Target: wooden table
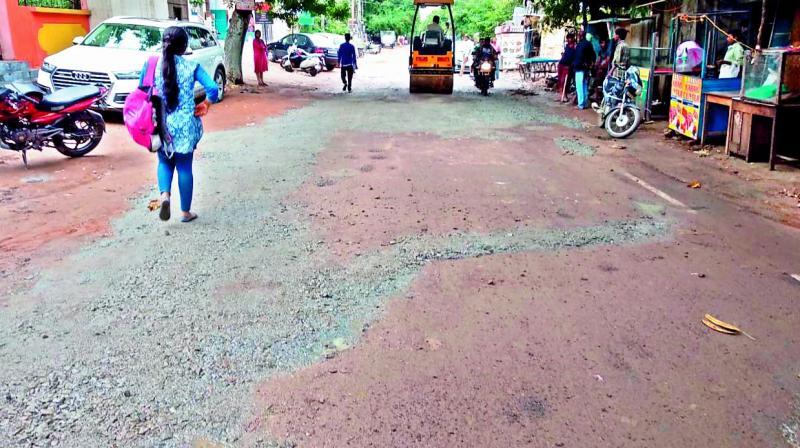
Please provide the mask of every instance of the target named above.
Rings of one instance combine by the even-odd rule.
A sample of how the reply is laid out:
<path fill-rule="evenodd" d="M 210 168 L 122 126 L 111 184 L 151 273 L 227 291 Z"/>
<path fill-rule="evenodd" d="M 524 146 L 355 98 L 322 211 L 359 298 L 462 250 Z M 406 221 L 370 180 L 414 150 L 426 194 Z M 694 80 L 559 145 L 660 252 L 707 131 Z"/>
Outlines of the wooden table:
<path fill-rule="evenodd" d="M 787 104 L 779 105 L 758 102 L 740 98 L 734 98 L 731 103 L 731 108 L 726 145 L 726 153 L 732 153 L 744 156 L 747 162 L 751 161 L 753 153 L 751 146 L 757 146 L 763 141 L 765 136 L 756 135 L 755 138 L 762 141 L 753 141 L 753 117 L 758 116 L 771 119 L 771 126 L 769 132 L 769 168 L 773 171 L 777 159 L 793 162 L 798 160 L 778 153 L 778 128 L 782 122 L 782 118 L 790 113 L 800 111 L 800 104 Z"/>

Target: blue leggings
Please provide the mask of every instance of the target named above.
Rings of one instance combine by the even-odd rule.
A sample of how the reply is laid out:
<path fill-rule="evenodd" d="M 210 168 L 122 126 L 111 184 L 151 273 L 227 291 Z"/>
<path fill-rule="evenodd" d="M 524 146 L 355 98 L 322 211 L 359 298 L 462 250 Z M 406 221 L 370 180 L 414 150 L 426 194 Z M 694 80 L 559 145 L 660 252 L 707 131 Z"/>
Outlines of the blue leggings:
<path fill-rule="evenodd" d="M 183 154 L 177 152 L 173 154 L 172 158 L 168 158 L 161 149 L 158 153 L 159 162 L 158 169 L 158 180 L 159 188 L 161 193 L 171 193 L 172 183 L 174 172 L 177 168 L 178 174 L 178 182 L 181 204 L 181 211 L 186 212 L 191 211 L 191 206 L 193 190 L 193 178 L 192 169 L 193 153 Z"/>

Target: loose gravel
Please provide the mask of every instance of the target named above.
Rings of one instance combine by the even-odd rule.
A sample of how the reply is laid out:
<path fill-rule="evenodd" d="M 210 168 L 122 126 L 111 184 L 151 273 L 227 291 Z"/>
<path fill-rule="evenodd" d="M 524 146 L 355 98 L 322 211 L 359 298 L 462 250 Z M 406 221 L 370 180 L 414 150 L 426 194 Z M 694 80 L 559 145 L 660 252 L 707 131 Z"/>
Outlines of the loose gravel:
<path fill-rule="evenodd" d="M 147 196 L 135 201 L 132 210 L 116 222 L 114 236 L 97 242 L 39 275 L 33 289 L 16 292 L 0 319 L 0 438 L 3 446 L 24 447 L 171 447 L 184 446 L 200 438 L 229 446 L 240 445 L 255 384 L 265 378 L 310 364 L 351 345 L 379 314 L 385 300 L 402 292 L 427 262 L 513 252 L 563 250 L 594 245 L 630 244 L 666 235 L 668 224 L 652 218 L 602 223 L 592 227 L 565 229 L 516 228 L 488 234 L 460 233 L 409 237 L 381 250 L 362 255 L 346 266 L 336 263 L 323 242 L 315 240 L 303 205 L 285 200 L 311 176 L 316 155 L 333 132 L 425 132 L 447 138 L 513 138 L 509 129 L 524 123 L 565 125 L 564 121 L 522 101 L 497 96 L 490 101 L 465 98 L 388 98 L 382 103 L 360 97 L 320 101 L 253 127 L 207 135 L 196 163 L 195 205 L 201 217 L 193 224 L 159 223 L 156 215 L 146 211 Z"/>

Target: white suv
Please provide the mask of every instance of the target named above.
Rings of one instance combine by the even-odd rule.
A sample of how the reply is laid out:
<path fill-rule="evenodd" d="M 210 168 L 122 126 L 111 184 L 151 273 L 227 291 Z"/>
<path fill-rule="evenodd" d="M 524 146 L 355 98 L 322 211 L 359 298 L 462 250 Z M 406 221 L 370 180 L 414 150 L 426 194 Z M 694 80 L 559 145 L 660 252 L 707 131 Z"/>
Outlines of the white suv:
<path fill-rule="evenodd" d="M 186 57 L 197 62 L 212 76 L 219 87 L 220 100 L 223 96 L 226 79 L 223 49 L 209 29 L 200 24 L 193 23 L 125 17 L 115 17 L 102 22 L 86 36 L 75 38 L 73 46 L 46 58 L 39 72 L 37 83 L 50 91 L 77 85 L 102 85 L 110 90 L 102 109 L 122 110 L 126 98 L 138 86 L 141 69 L 149 56 L 160 54 L 163 30 L 171 26 L 179 26 L 185 28 L 190 37 Z M 197 83 L 197 89 L 201 91 L 202 87 Z"/>

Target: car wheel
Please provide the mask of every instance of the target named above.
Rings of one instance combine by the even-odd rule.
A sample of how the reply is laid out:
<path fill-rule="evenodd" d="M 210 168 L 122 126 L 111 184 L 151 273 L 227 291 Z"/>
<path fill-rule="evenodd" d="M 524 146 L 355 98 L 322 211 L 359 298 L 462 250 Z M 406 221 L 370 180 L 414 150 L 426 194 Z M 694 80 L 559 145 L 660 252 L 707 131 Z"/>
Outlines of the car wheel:
<path fill-rule="evenodd" d="M 214 80 L 217 85 L 218 89 L 218 101 L 222 101 L 225 92 L 226 80 L 225 70 L 221 67 L 216 70 L 214 77 Z"/>
<path fill-rule="evenodd" d="M 330 65 L 326 65 L 327 70 L 329 71 L 333 71 L 336 67 L 336 65 L 334 64 L 328 64 Z"/>

